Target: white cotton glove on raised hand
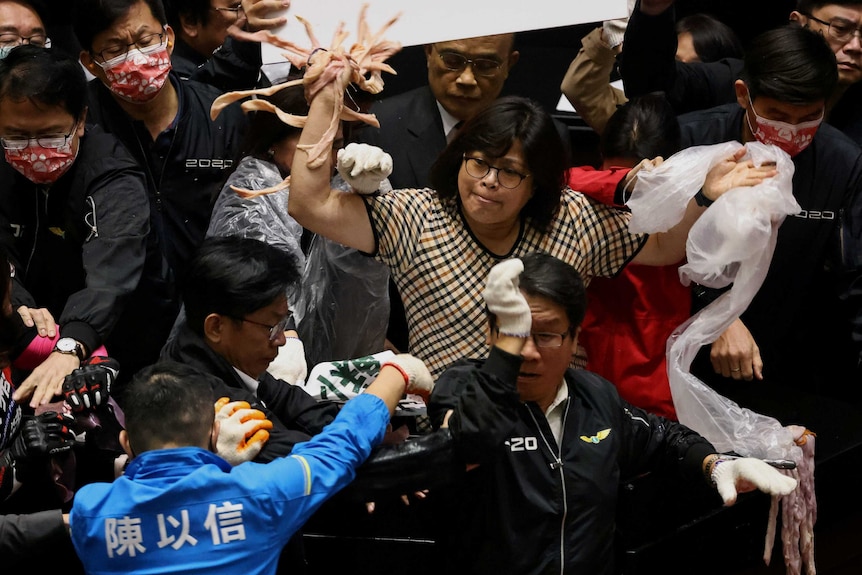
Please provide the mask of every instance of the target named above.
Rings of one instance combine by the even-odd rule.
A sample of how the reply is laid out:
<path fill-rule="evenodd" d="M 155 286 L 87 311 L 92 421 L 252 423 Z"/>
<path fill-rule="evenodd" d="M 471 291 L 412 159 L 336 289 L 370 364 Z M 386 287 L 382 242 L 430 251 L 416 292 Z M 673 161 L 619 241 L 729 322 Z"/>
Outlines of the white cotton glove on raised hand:
<path fill-rule="evenodd" d="M 381 369 L 388 364 L 395 367 L 404 375 L 406 382 L 406 393 L 418 395 L 427 403 L 434 386 L 434 379 L 424 362 L 420 359 L 412 355 L 405 353 L 400 353 L 387 360 L 381 365 Z"/>
<path fill-rule="evenodd" d="M 277 378 L 293 385 L 303 385 L 308 374 L 307 362 L 304 351 L 304 345 L 300 339 L 295 337 L 287 337 L 284 345 L 279 348 L 277 357 L 272 361 L 266 371 Z"/>
<path fill-rule="evenodd" d="M 215 452 L 233 466 L 252 460 L 258 455 L 269 437 L 269 430 L 274 426 L 262 411 L 251 408 L 249 403 L 244 401 L 232 401 L 227 397 L 222 397 L 215 404 L 215 418 L 219 423 L 219 430 Z"/>
<path fill-rule="evenodd" d="M 605 41 L 611 48 L 615 48 L 620 45 L 623 41 L 629 17 L 627 17 L 603 21 L 603 36 Z M 635 0 L 628 0 L 628 15 L 632 13 L 635 4 Z"/>
<path fill-rule="evenodd" d="M 736 501 L 738 493 L 750 492 L 756 489 L 771 495 L 783 496 L 793 491 L 797 485 L 796 479 L 783 474 L 762 460 L 754 458 L 740 458 L 736 459 L 720 459 L 715 465 L 711 473 L 711 479 L 723 500 L 725 506 L 733 505 Z"/>
<path fill-rule="evenodd" d="M 392 173 L 393 165 L 391 156 L 378 147 L 359 143 L 351 143 L 337 152 L 337 171 L 350 186 L 360 194 L 370 194 L 378 190 L 382 182 Z"/>
<path fill-rule="evenodd" d="M 529 337 L 532 326 L 532 318 L 530 308 L 519 287 L 519 277 L 523 270 L 523 263 L 519 258 L 504 261 L 495 265 L 489 272 L 483 294 L 484 300 L 490 312 L 496 316 L 497 328 L 501 334 L 519 337 Z"/>

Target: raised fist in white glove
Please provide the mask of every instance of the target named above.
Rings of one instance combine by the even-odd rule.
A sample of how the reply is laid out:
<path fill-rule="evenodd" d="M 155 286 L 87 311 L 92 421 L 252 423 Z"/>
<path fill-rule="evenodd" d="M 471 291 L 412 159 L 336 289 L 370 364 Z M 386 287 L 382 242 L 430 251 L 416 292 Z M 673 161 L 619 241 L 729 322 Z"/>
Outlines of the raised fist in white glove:
<path fill-rule="evenodd" d="M 407 385 L 406 389 L 406 393 L 420 395 L 427 404 L 434 385 L 434 379 L 423 361 L 415 356 L 405 353 L 395 355 L 395 356 L 387 360 L 381 365 L 381 369 L 385 366 L 389 365 L 395 367 L 401 372 L 405 379 Z"/>
<path fill-rule="evenodd" d="M 382 181 L 386 179 L 392 172 L 392 159 L 390 155 L 378 147 L 365 144 L 351 143 L 337 152 L 337 170 L 344 180 L 360 194 L 369 194 L 378 190 Z"/>
<path fill-rule="evenodd" d="M 484 300 L 490 312 L 496 316 L 498 330 L 501 334 L 519 337 L 529 337 L 532 326 L 532 318 L 530 308 L 519 287 L 519 277 L 524 268 L 523 263 L 520 259 L 514 258 L 496 264 L 489 272 L 483 294 Z"/>
<path fill-rule="evenodd" d="M 275 377 L 293 385 L 303 385 L 307 376 L 307 363 L 304 351 L 304 346 L 301 340 L 295 337 L 287 337 L 284 345 L 279 348 L 277 357 L 271 363 L 267 369 L 268 372 Z"/>
<path fill-rule="evenodd" d="M 249 403 L 244 401 L 232 401 L 227 397 L 222 397 L 214 405 L 216 414 L 215 418 L 219 423 L 219 429 L 216 448 L 216 453 L 233 466 L 252 460 L 257 456 L 266 442 L 269 438 L 269 430 L 274 426 L 261 410 L 251 408 Z"/>
<path fill-rule="evenodd" d="M 711 472 L 710 477 L 723 500 L 725 506 L 733 505 L 736 501 L 738 493 L 742 493 L 759 490 L 771 495 L 783 496 L 794 490 L 798 484 L 794 478 L 784 475 L 764 461 L 754 458 L 733 458 L 729 459 L 719 458 L 715 463 Z"/>

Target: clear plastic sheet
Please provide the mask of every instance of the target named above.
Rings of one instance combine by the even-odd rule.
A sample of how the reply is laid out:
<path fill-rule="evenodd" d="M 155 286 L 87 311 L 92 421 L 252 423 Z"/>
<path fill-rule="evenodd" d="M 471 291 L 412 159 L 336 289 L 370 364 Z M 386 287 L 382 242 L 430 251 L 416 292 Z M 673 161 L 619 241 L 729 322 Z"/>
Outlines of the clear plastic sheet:
<path fill-rule="evenodd" d="M 239 235 L 261 240 L 295 255 L 303 267 L 300 293 L 289 293 L 288 298 L 297 322 L 299 335 L 304 344 L 308 367 L 327 361 L 361 357 L 383 350 L 389 312 L 388 267 L 352 249 L 319 236 L 313 236 L 307 255 L 303 254 L 300 245 L 303 229 L 287 212 L 289 189 L 252 198 L 243 198 L 230 189 L 230 185 L 251 190 L 258 190 L 281 183 L 283 178 L 274 164 L 251 157 L 245 157 L 225 184 L 215 204 L 207 236 Z M 354 193 L 337 174 L 332 181 L 332 187 L 348 193 Z M 387 180 L 380 189 L 391 190 Z"/>
<path fill-rule="evenodd" d="M 303 289 L 295 305 L 299 336 L 304 341 L 308 366 L 314 366 L 323 362 L 361 357 L 383 351 L 389 316 L 389 270 L 385 265 L 357 251 L 317 235 L 312 240 L 308 251 L 303 280 Z M 339 175 L 333 179 L 333 189 L 340 189 L 352 194 Z"/>
<path fill-rule="evenodd" d="M 776 147 L 750 142 L 745 148 L 756 165 L 774 161 L 779 174 L 757 186 L 730 190 L 718 199 L 699 219 L 691 229 L 686 248 L 688 262 L 680 268 L 681 281 L 686 285 L 693 281 L 716 288 L 732 285 L 731 289 L 676 329 L 668 341 L 668 368 L 671 392 L 680 422 L 699 432 L 721 452 L 733 451 L 750 457 L 800 460 L 801 453 L 794 443 L 792 432 L 775 419 L 744 408 L 717 393 L 689 372 L 690 365 L 701 346 L 711 344 L 748 306 L 765 278 L 774 250 L 778 229 L 785 217 L 801 210 L 792 194 L 793 163 L 788 155 Z M 650 233 L 665 231 L 680 220 L 690 199 L 701 187 L 710 168 L 739 149 L 742 144 L 732 142 L 717 145 L 695 147 L 679 152 L 653 171 L 639 174 L 629 206 L 633 213 L 630 229 Z"/>

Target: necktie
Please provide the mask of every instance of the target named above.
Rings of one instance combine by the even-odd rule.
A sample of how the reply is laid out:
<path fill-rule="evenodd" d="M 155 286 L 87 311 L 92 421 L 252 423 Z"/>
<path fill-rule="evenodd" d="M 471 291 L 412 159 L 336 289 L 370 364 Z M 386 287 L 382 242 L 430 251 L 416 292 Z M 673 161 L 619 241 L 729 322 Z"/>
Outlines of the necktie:
<path fill-rule="evenodd" d="M 459 121 L 459 122 L 455 124 L 446 136 L 447 144 L 451 142 L 455 138 L 459 132 L 462 125 L 463 125 L 463 121 Z"/>

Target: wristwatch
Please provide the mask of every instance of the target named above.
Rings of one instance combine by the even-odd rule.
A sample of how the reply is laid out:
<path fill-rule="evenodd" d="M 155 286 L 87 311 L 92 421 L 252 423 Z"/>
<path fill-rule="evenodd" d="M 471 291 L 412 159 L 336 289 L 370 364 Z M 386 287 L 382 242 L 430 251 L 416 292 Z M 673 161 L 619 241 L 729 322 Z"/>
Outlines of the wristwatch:
<path fill-rule="evenodd" d="M 65 354 L 74 355 L 78 357 L 79 361 L 83 362 L 84 358 L 84 350 L 83 345 L 73 338 L 67 337 L 62 337 L 57 342 L 53 350 L 54 351 Z"/>

